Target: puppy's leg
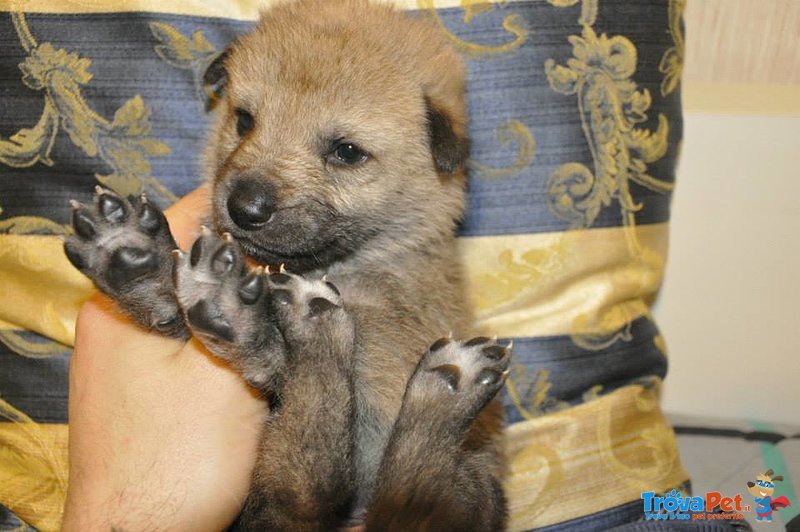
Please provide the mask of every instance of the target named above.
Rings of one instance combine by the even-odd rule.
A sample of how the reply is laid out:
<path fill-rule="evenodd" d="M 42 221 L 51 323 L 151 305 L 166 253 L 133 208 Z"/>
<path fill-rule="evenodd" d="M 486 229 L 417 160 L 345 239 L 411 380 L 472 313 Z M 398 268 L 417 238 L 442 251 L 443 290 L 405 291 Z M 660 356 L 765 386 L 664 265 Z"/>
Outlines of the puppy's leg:
<path fill-rule="evenodd" d="M 178 309 L 171 277 L 172 263 L 171 251 L 177 248 L 163 213 L 143 196 L 139 204 L 135 206 L 112 192 L 98 187 L 93 204 L 87 206 L 74 201 L 72 221 L 74 234 L 66 239 L 64 246 L 67 257 L 74 266 L 90 278 L 98 288 L 117 302 L 120 308 L 146 329 L 177 338 L 188 338 L 188 332 Z"/>
<path fill-rule="evenodd" d="M 288 273 L 264 274 L 262 270 L 247 273 L 237 244 L 232 241 L 222 241 L 207 231 L 195 244 L 190 255 L 180 255 L 176 263 L 176 283 L 178 298 L 192 332 L 214 353 L 238 366 L 251 384 L 274 393 L 276 409 L 267 420 L 251 489 L 239 523 L 246 530 L 333 530 L 347 517 L 352 503 L 354 475 L 352 466 L 354 409 L 353 400 L 353 365 L 354 329 L 336 288 L 328 282 L 310 280 Z"/>
<path fill-rule="evenodd" d="M 280 410 L 268 423 L 260 451 L 250 496 L 243 513 L 243 522 L 252 530 L 334 530 L 349 516 L 354 497 L 353 435 L 355 416 L 354 393 L 354 352 L 355 332 L 352 319 L 345 309 L 337 289 L 332 284 L 279 273 L 270 276 L 271 298 L 277 321 L 286 343 L 287 365 Z"/>
<path fill-rule="evenodd" d="M 367 520 L 367 530 L 480 530 L 491 531 L 502 530 L 505 525 L 505 502 L 499 477 L 500 452 L 490 444 L 475 445 L 469 434 L 476 419 L 492 400 L 505 382 L 511 349 L 496 344 L 487 338 L 479 337 L 466 342 L 458 342 L 447 339 L 438 340 L 423 357 L 408 383 L 401 409 L 385 452 L 379 473 L 376 490 Z"/>

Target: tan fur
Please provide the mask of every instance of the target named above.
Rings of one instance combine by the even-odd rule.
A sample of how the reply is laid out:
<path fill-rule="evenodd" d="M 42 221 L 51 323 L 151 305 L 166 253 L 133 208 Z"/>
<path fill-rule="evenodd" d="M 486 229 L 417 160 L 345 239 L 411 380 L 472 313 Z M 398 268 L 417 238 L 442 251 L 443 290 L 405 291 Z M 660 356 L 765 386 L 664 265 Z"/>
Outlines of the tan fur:
<path fill-rule="evenodd" d="M 240 524 L 252 530 L 328 530 L 359 519 L 370 530 L 499 530 L 505 526 L 505 500 L 502 490 L 503 459 L 501 450 L 502 408 L 496 396 L 507 374 L 509 350 L 484 337 L 467 340 L 471 321 L 455 240 L 456 225 L 464 210 L 464 167 L 468 151 L 463 65 L 440 33 L 426 22 L 362 0 L 301 0 L 269 9 L 255 28 L 209 65 L 203 79 L 218 105 L 206 157 L 206 169 L 212 188 L 213 231 L 206 229 L 187 254 L 178 252 L 163 213 L 144 199 L 135 204 L 107 190 L 99 190 L 92 205 L 74 204 L 73 233 L 64 244 L 67 257 L 141 326 L 177 338 L 198 337 L 216 355 L 231 362 L 276 408 L 266 421 L 259 458 Z M 255 261 L 285 265 L 290 274 L 247 273 L 242 252 Z"/>
<path fill-rule="evenodd" d="M 239 175 L 257 175 L 275 187 L 279 212 L 287 212 L 287 223 L 273 222 L 279 229 L 258 235 L 261 244 L 293 253 L 315 239 L 319 217 L 304 206 L 323 205 L 359 228 L 376 228 L 350 254 L 311 269 L 311 277 L 326 274 L 339 288 L 356 324 L 356 475 L 359 506 L 369 502 L 384 447 L 400 408 L 406 383 L 422 354 L 435 339 L 451 332 L 465 338 L 471 321 L 455 246 L 454 229 L 464 210 L 464 168 L 449 175 L 438 174 L 432 160 L 425 101 L 446 117 L 458 138 L 466 135 L 463 64 L 438 30 L 425 20 L 413 20 L 389 7 L 358 0 L 306 0 L 279 5 L 264 13 L 255 30 L 235 42 L 226 61 L 229 80 L 226 95 L 216 111 L 218 117 L 206 156 L 208 177 L 214 188 L 215 222 L 220 230 L 231 231 L 238 240 L 245 237 L 226 216 L 225 198 Z M 499 478 L 503 467 L 498 443 L 502 422 L 497 400 L 481 415 L 470 434 L 468 447 L 476 451 L 470 459 Z M 371 155 L 368 161 L 355 168 L 332 167 L 321 155 L 325 139 L 341 136 L 357 143 Z M 235 129 L 235 108 L 248 110 L 255 118 L 255 127 L 240 140 Z M 276 259 L 259 255 L 245 245 L 245 250 L 264 261 Z M 254 490 L 262 482 L 257 471 Z M 281 434 L 267 434 L 265 438 L 281 438 Z"/>

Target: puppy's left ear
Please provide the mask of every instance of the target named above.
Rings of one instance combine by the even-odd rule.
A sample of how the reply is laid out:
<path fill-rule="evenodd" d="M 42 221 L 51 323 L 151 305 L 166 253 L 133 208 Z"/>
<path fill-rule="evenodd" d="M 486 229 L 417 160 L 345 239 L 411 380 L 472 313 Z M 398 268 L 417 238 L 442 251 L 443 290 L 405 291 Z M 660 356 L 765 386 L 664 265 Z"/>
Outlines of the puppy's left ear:
<path fill-rule="evenodd" d="M 228 75 L 225 63 L 230 53 L 229 47 L 215 57 L 207 67 L 202 77 L 204 91 L 207 97 L 206 109 L 209 110 L 213 109 L 217 102 L 224 97 L 228 81 Z"/>
<path fill-rule="evenodd" d="M 425 98 L 430 147 L 437 172 L 444 174 L 452 174 L 464 167 L 469 155 L 470 142 L 463 127 L 459 128 L 443 109 L 438 108 L 430 99 Z"/>

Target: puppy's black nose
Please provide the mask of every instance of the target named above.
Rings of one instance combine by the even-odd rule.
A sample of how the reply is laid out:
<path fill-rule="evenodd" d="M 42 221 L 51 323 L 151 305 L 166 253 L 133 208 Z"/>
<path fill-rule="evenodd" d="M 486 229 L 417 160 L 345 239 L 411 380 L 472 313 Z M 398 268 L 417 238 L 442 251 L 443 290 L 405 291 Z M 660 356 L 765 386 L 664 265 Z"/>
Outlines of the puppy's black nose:
<path fill-rule="evenodd" d="M 276 200 L 272 187 L 262 179 L 256 178 L 242 178 L 235 182 L 227 202 L 228 211 L 233 222 L 242 229 L 250 231 L 260 229 L 269 221 L 276 209 Z"/>

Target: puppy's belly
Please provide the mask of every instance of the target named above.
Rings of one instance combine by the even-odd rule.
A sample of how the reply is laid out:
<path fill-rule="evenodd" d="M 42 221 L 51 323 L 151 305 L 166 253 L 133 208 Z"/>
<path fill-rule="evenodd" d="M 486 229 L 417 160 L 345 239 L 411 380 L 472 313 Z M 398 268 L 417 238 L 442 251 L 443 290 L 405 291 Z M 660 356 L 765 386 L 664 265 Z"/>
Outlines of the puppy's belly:
<path fill-rule="evenodd" d="M 401 407 L 407 381 L 416 365 L 417 361 L 398 353 L 394 358 L 374 357 L 368 366 L 359 371 L 359 380 L 356 384 L 356 420 L 354 433 L 355 447 L 354 465 L 356 469 L 356 492 L 351 514 L 350 526 L 355 526 L 366 517 L 368 505 L 371 501 L 385 449 Z"/>

